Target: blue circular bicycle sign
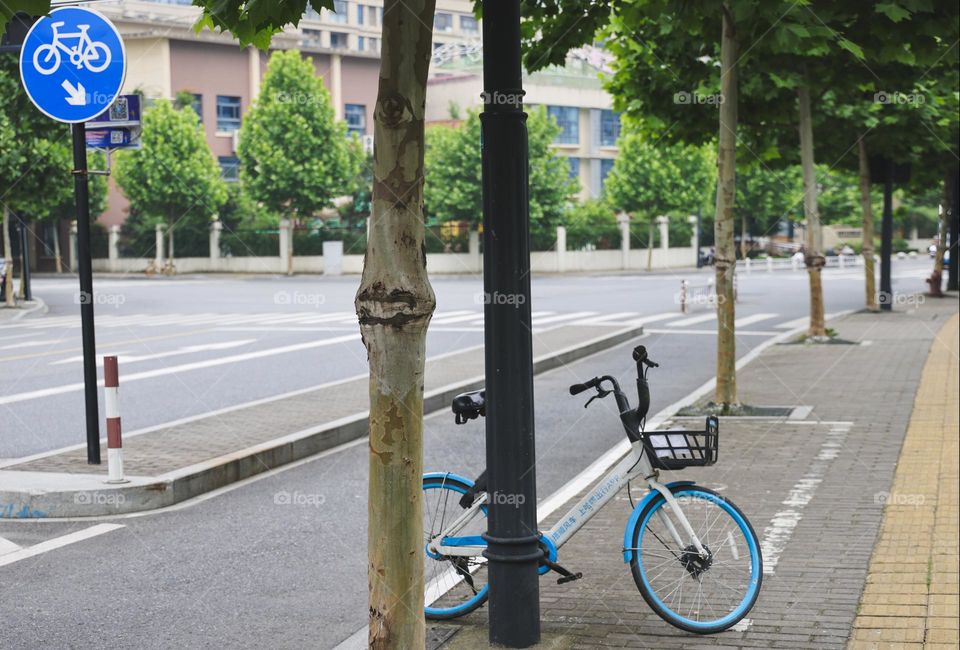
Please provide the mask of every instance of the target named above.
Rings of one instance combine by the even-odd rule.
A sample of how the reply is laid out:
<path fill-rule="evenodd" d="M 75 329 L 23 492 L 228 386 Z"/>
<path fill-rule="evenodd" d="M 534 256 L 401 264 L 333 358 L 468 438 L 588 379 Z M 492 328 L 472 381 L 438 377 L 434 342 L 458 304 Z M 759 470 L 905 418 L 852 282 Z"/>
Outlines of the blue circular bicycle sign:
<path fill-rule="evenodd" d="M 20 72 L 23 85 L 30 99 L 41 112 L 55 120 L 67 123 L 84 122 L 104 112 L 114 101 L 119 94 L 125 77 L 126 59 L 124 46 L 118 30 L 105 16 L 94 10 L 76 7 L 57 8 L 36 22 L 27 33 L 20 53 Z"/>

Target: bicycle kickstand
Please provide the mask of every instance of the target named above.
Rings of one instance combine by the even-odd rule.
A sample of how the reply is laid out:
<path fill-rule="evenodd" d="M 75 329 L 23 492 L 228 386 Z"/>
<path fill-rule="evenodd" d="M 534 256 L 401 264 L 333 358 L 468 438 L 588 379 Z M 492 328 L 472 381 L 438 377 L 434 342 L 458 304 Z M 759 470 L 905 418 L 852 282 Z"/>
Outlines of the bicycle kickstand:
<path fill-rule="evenodd" d="M 557 584 L 562 584 L 574 581 L 582 578 L 583 577 L 581 572 L 574 573 L 545 557 L 540 561 L 551 570 L 558 573 L 562 576 L 557 580 Z"/>

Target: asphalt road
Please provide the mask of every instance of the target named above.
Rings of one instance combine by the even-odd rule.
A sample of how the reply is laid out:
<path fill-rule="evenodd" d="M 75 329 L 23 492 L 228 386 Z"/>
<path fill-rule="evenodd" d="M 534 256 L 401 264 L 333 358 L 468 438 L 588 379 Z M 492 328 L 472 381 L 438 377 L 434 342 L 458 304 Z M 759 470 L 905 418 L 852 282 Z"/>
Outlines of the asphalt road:
<path fill-rule="evenodd" d="M 98 647 L 108 638 L 115 647 L 333 647 L 366 623 L 366 446 L 361 442 L 164 512 L 95 521 L 0 522 L 0 539 L 26 548 L 104 523 L 121 524 L 122 528 L 5 565 L 0 553 L 0 648 Z M 121 362 L 121 373 L 158 372 L 124 386 L 124 428 L 132 429 L 365 372 L 364 353 L 358 339 L 207 366 L 202 365 L 240 354 L 338 338 L 356 332 L 355 324 L 328 320 L 311 324 L 307 318 L 349 314 L 357 279 L 298 278 L 180 278 L 173 280 L 97 280 L 97 291 L 118 297 L 98 307 L 100 351 L 148 359 Z M 665 275 L 535 277 L 532 306 L 543 326 L 606 317 L 612 322 L 663 316 L 649 323 L 645 343 L 662 367 L 651 374 L 654 412 L 691 392 L 713 375 L 715 328 L 708 306 L 696 306 L 684 317 L 675 301 L 681 275 L 699 284 L 709 275 L 687 272 Z M 80 382 L 80 362 L 56 363 L 79 355 L 79 331 L 71 281 L 40 279 L 34 289 L 50 304 L 50 314 L 0 327 L 0 457 L 15 457 L 82 441 L 82 391 L 38 393 Z M 603 401 L 587 410 L 566 392 L 569 384 L 600 374 L 614 374 L 630 386 L 633 371 L 629 343 L 541 375 L 536 380 L 538 495 L 549 496 L 618 441 L 623 434 L 611 404 Z M 740 277 L 738 355 L 788 328 L 807 313 L 806 275 L 784 272 Z M 439 312 L 429 337 L 429 355 L 480 343 L 483 331 L 477 326 L 479 278 L 435 278 Z M 483 467 L 483 425 L 477 421 L 458 428 L 446 411 L 427 417 L 425 468 L 474 475 Z M 828 313 L 861 308 L 862 270 L 826 271 L 825 294 Z M 928 261 L 896 261 L 894 290 L 905 295 L 922 289 Z M 225 349 L 200 349 L 193 346 L 251 340 Z M 290 315 L 286 324 L 267 322 L 265 315 Z"/>

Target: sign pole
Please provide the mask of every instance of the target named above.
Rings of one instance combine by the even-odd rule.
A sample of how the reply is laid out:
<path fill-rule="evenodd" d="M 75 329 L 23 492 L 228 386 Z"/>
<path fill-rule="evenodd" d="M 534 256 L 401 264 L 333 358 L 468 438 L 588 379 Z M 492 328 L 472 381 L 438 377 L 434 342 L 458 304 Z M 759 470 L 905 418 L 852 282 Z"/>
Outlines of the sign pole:
<path fill-rule="evenodd" d="M 887 176 L 884 183 L 881 237 L 880 309 L 884 311 L 892 311 L 893 305 L 893 300 L 891 276 L 891 266 L 893 223 L 892 197 L 893 191 L 893 163 L 891 159 L 887 164 Z"/>
<path fill-rule="evenodd" d="M 85 130 L 84 122 L 72 124 L 74 167 L 73 171 L 77 212 L 77 264 L 80 288 L 79 298 L 81 313 L 83 361 L 84 369 L 87 457 L 88 464 L 101 464 L 100 454 L 97 374 L 92 277 L 92 268 L 90 244 L 90 228 L 87 161 Z"/>

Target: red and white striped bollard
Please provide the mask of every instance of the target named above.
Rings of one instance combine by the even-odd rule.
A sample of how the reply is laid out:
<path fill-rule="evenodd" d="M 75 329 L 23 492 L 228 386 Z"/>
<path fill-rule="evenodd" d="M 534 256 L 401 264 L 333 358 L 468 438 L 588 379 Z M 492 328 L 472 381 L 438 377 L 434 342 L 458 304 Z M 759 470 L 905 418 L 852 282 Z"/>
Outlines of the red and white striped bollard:
<path fill-rule="evenodd" d="M 127 482 L 124 476 L 122 443 L 121 436 L 121 422 L 119 406 L 119 384 L 118 361 L 116 356 L 104 356 L 104 399 L 106 419 L 108 455 L 108 483 L 123 483 Z"/>

